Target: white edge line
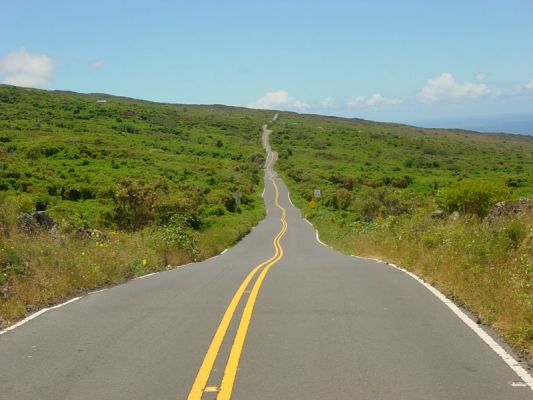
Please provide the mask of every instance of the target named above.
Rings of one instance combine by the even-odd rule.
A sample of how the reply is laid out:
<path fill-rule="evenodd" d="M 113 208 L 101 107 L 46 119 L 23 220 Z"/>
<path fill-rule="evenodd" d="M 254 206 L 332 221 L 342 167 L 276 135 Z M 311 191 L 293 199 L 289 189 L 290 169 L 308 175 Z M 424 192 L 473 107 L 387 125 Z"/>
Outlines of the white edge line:
<path fill-rule="evenodd" d="M 443 303 L 470 328 L 516 373 L 531 390 L 533 390 L 533 377 L 520 364 L 515 358 L 503 349 L 501 345 L 496 342 L 493 338 L 480 327 L 451 300 L 449 299 L 441 292 L 433 286 L 426 282 L 415 274 L 395 264 L 386 262 L 382 260 L 364 257 L 354 256 L 354 257 L 371 260 L 387 264 L 392 267 L 407 274 L 421 284 Z M 317 241 L 318 239 L 318 231 L 317 233 Z"/>
<path fill-rule="evenodd" d="M 136 278 L 133 280 L 138 280 L 146 278 L 153 275 L 157 274 L 157 272 L 152 272 L 154 273 L 150 273 Z"/>
<path fill-rule="evenodd" d="M 42 309 L 27 317 L 20 321 L 15 324 L 8 327 L 4 330 L 0 331 L 0 335 L 2 335 L 23 325 L 33 319 L 41 315 L 50 310 L 56 309 L 65 306 L 78 300 L 82 298 L 84 296 L 80 296 L 69 300 L 63 303 L 50 307 Z"/>
<path fill-rule="evenodd" d="M 331 246 L 329 246 L 321 241 L 319 237 L 319 234 L 318 230 L 315 230 L 316 236 L 316 240 L 321 244 L 324 246 L 329 248 Z"/>
<path fill-rule="evenodd" d="M 318 230 L 315 229 L 315 233 L 317 242 L 321 244 L 326 247 L 331 248 L 330 246 L 321 241 L 319 237 L 319 234 Z M 314 227 L 311 222 L 304 218 L 304 219 L 310 226 Z"/>
<path fill-rule="evenodd" d="M 288 199 L 290 203 L 293 207 L 295 207 L 292 201 L 290 195 L 290 193 L 291 192 L 287 191 Z"/>
<path fill-rule="evenodd" d="M 264 198 L 266 187 L 264 187 L 261 197 L 263 197 Z"/>
<path fill-rule="evenodd" d="M 228 250 L 228 248 L 227 248 L 221 252 L 220 255 L 221 255 L 225 254 Z"/>
<path fill-rule="evenodd" d="M 188 262 L 190 263 L 180 265 L 175 267 L 172 268 L 182 268 L 193 264 L 196 262 Z"/>
<path fill-rule="evenodd" d="M 102 292 L 108 290 L 108 288 L 103 288 L 101 289 L 89 292 L 88 295 L 90 295 Z"/>

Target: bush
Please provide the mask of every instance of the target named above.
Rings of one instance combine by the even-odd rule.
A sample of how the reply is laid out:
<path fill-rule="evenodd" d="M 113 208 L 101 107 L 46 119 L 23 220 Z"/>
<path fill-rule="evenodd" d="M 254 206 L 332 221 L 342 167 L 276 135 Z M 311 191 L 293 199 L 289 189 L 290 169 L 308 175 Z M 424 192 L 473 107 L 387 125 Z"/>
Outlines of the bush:
<path fill-rule="evenodd" d="M 172 255 L 176 252 L 184 251 L 193 260 L 197 258 L 198 254 L 198 235 L 191 227 L 194 223 L 191 216 L 177 214 L 172 216 L 166 224 L 161 226 L 157 225 L 150 229 L 150 237 L 152 240 L 152 246 L 163 255 L 165 263 L 169 264 L 172 263 Z"/>
<path fill-rule="evenodd" d="M 24 194 L 20 194 L 22 195 L 15 196 L 13 199 L 14 204 L 14 208 L 19 212 L 27 213 L 31 213 L 35 211 L 35 205 L 33 200 L 31 196 Z"/>
<path fill-rule="evenodd" d="M 482 217 L 486 215 L 492 206 L 501 201 L 508 199 L 510 195 L 506 188 L 493 182 L 482 180 L 463 180 L 443 190 L 439 201 L 442 207 L 450 212 L 457 211 L 468 214 L 474 214 Z"/>
<path fill-rule="evenodd" d="M 116 223 L 119 228 L 132 231 L 143 227 L 149 224 L 153 218 L 152 210 L 157 194 L 155 189 L 144 185 L 135 180 L 125 177 L 120 179 L 116 188 L 113 194 L 113 199 L 115 206 L 113 212 L 112 218 Z"/>
<path fill-rule="evenodd" d="M 139 132 L 138 128 L 134 125 L 128 124 L 124 124 L 120 126 L 120 131 L 125 133 L 134 134 L 138 134 Z"/>
<path fill-rule="evenodd" d="M 229 212 L 236 212 L 238 208 L 237 203 L 234 197 L 228 197 L 225 201 L 224 203 L 226 208 Z"/>
<path fill-rule="evenodd" d="M 335 196 L 333 200 L 333 204 L 335 208 L 339 208 L 343 210 L 346 210 L 350 204 L 352 200 L 352 196 L 350 192 L 346 189 L 345 188 L 341 188 L 336 191 Z"/>

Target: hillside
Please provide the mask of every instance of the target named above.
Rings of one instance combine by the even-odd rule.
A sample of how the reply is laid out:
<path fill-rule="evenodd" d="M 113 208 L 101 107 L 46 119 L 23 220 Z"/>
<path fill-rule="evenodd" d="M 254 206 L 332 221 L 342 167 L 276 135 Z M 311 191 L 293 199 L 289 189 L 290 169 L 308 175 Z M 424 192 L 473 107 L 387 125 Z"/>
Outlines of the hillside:
<path fill-rule="evenodd" d="M 247 233 L 264 216 L 264 206 L 261 198 L 263 151 L 260 145 L 260 126 L 272 113 L 217 106 L 191 106 L 160 104 L 106 95 L 89 95 L 18 88 L 2 85 L 0 89 L 0 224 L 1 228 L 0 243 L 0 325 L 13 321 L 27 312 L 83 290 L 119 282 L 130 277 L 217 254 Z M 42 228 L 28 214 L 43 210 L 58 226 Z M 241 193 L 240 205 L 233 197 L 236 191 Z"/>

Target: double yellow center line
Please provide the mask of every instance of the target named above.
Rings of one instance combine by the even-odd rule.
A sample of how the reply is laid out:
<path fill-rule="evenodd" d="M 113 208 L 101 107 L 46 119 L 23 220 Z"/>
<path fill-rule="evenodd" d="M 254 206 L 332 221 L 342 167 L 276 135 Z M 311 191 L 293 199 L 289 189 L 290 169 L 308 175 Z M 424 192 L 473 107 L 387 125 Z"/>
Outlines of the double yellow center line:
<path fill-rule="evenodd" d="M 255 267 L 246 277 L 234 295 L 222 318 L 208 349 L 189 394 L 187 400 L 201 400 L 206 388 L 207 383 L 227 331 L 236 309 L 246 289 L 256 274 L 260 272 L 249 294 L 230 352 L 218 392 L 217 400 L 230 400 L 237 372 L 239 362 L 255 304 L 260 288 L 269 269 L 283 257 L 283 249 L 279 242 L 287 230 L 286 211 L 279 203 L 279 190 L 270 170 L 274 155 L 270 154 L 270 161 L 267 166 L 267 171 L 275 191 L 275 204 L 282 212 L 281 220 L 282 228 L 272 242 L 276 251 L 273 256 Z"/>

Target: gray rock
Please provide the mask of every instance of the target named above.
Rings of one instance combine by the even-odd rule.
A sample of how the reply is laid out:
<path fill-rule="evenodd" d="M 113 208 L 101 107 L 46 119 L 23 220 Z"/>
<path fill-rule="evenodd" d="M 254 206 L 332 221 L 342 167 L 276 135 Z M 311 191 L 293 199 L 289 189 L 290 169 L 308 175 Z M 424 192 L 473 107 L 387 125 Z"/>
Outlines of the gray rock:
<path fill-rule="evenodd" d="M 37 222 L 33 217 L 31 214 L 26 213 L 22 213 L 19 218 L 19 225 L 21 229 L 25 232 L 29 234 L 33 234 L 37 233 L 40 229 L 40 228 Z"/>
<path fill-rule="evenodd" d="M 449 218 L 451 221 L 455 221 L 459 219 L 460 215 L 458 211 L 454 211 L 450 216 Z"/>
<path fill-rule="evenodd" d="M 521 198 L 514 201 L 505 201 L 497 203 L 489 212 L 485 218 L 485 221 L 491 222 L 501 217 L 505 218 L 526 215 L 529 213 L 533 212 L 533 199 Z"/>
<path fill-rule="evenodd" d="M 432 213 L 431 216 L 432 218 L 436 218 L 439 219 L 444 218 L 445 214 L 444 210 L 438 209 Z"/>
<path fill-rule="evenodd" d="M 43 230 L 50 230 L 54 228 L 58 225 L 56 221 L 45 212 L 43 211 L 38 211 L 31 214 L 26 213 L 22 213 L 19 218 L 19 225 L 26 233 L 31 234 L 35 234 Z"/>
<path fill-rule="evenodd" d="M 58 225 L 57 222 L 44 211 L 37 211 L 32 214 L 32 216 L 41 228 L 48 230 L 50 230 L 53 228 Z"/>

